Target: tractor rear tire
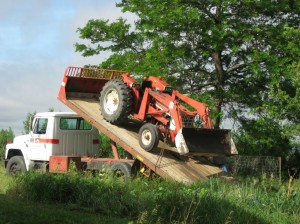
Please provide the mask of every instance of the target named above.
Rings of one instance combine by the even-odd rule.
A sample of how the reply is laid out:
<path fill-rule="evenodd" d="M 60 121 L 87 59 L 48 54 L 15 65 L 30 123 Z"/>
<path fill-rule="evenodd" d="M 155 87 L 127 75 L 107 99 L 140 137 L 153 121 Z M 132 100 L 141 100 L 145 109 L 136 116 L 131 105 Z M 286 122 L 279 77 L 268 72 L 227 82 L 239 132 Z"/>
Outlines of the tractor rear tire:
<path fill-rule="evenodd" d="M 128 86 L 121 80 L 115 80 L 111 80 L 106 83 L 103 88 L 100 94 L 100 110 L 102 115 L 105 120 L 113 124 L 121 124 L 129 116 L 133 109 L 133 99 L 132 92 Z"/>
<path fill-rule="evenodd" d="M 157 148 L 159 141 L 159 137 L 158 130 L 156 126 L 150 123 L 146 123 L 140 128 L 139 133 L 139 143 L 140 145 L 144 150 L 149 152 L 150 151 L 156 148 Z"/>

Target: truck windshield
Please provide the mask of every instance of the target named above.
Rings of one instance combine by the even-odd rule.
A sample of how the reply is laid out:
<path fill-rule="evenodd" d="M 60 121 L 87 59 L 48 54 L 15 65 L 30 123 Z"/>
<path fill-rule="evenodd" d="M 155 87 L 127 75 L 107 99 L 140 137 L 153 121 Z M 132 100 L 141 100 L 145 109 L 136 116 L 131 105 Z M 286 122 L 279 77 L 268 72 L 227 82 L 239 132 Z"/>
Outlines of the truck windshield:
<path fill-rule="evenodd" d="M 86 121 L 82 118 L 61 118 L 60 121 L 60 129 L 65 130 L 90 130 L 92 129 L 92 125 Z"/>

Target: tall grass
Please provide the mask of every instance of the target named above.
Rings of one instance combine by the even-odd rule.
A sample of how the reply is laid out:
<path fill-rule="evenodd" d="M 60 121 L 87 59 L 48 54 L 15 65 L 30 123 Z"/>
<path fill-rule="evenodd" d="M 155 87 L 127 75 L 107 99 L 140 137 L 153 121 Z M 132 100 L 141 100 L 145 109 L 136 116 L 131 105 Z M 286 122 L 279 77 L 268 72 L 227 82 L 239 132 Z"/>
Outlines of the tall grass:
<path fill-rule="evenodd" d="M 6 175 L 6 171 L 4 167 L 4 161 L 2 160 L 0 160 L 0 194 L 5 194 L 8 189 L 13 187 L 14 183 L 15 183 L 14 180 Z"/>
<path fill-rule="evenodd" d="M 216 178 L 205 182 L 199 182 L 189 186 L 175 182 L 163 180 L 159 178 L 150 180 L 140 176 L 128 184 L 111 178 L 105 179 L 96 178 L 89 175 L 84 176 L 72 173 L 66 175 L 40 174 L 30 172 L 16 177 L 16 185 L 8 191 L 10 195 L 24 199 L 48 203 L 62 203 L 82 209 L 88 209 L 92 211 L 111 216 L 124 217 L 129 217 L 139 223 L 300 223 L 300 200 L 298 195 L 300 190 L 300 180 L 295 180 L 292 196 L 287 198 L 287 185 L 266 179 L 251 179 L 241 182 L 229 183 Z"/>
<path fill-rule="evenodd" d="M 69 202 L 65 203 L 52 203 L 55 201 L 50 201 L 51 199 L 45 204 L 41 199 L 28 201 L 23 199 L 28 198 L 17 194 L 19 192 L 25 193 L 25 190 L 19 191 L 20 188 L 15 185 L 20 182 L 12 177 L 6 175 L 4 167 L 4 161 L 0 161 L 0 223 L 11 223 L 9 224 L 18 223 L 28 224 L 35 223 L 77 223 L 75 224 L 84 223 L 91 223 L 89 224 L 98 223 L 132 223 L 129 218 L 110 217 L 91 212 L 87 210 L 72 206 Z M 46 180 L 41 185 L 44 189 L 37 192 L 29 192 L 33 193 L 37 196 L 48 190 L 45 189 Z M 36 181 L 32 179 L 33 182 Z"/>

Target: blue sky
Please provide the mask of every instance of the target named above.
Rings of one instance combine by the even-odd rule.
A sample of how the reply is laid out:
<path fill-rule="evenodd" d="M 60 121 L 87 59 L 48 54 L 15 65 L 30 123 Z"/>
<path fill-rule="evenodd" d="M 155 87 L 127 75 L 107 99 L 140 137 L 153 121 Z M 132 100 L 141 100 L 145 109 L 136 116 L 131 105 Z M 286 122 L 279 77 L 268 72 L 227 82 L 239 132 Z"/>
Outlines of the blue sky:
<path fill-rule="evenodd" d="M 11 127 L 16 135 L 22 134 L 23 130 L 23 123 L 28 112 L 40 112 L 47 111 L 51 106 L 57 111 L 69 111 L 69 109 L 56 99 L 65 68 L 70 65 L 77 66 L 82 66 L 86 64 L 98 64 L 110 55 L 105 54 L 85 58 L 74 51 L 74 43 L 81 42 L 76 31 L 78 27 L 83 27 L 89 19 L 96 19 L 100 18 L 105 19 L 114 20 L 122 16 L 129 20 L 133 20 L 133 16 L 129 14 L 123 14 L 119 8 L 115 7 L 115 1 L 109 0 L 42 0 L 20 0 L 8 1 L 0 0 L 0 129 L 7 129 Z"/>

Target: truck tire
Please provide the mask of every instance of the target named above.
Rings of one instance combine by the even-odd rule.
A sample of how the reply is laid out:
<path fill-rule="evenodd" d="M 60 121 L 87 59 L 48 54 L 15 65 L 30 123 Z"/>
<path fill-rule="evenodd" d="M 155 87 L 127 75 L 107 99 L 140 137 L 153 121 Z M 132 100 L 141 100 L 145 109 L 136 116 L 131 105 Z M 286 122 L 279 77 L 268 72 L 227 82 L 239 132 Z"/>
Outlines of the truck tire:
<path fill-rule="evenodd" d="M 130 181 L 132 177 L 131 167 L 132 166 L 127 163 L 114 163 L 111 168 L 112 173 L 113 177 L 118 179 L 121 180 L 126 181 Z"/>
<path fill-rule="evenodd" d="M 121 80 L 115 80 L 111 80 L 106 83 L 103 88 L 100 94 L 100 110 L 102 115 L 105 120 L 113 124 L 121 124 L 129 116 L 133 109 L 133 100 L 132 93 L 129 87 Z"/>
<path fill-rule="evenodd" d="M 14 156 L 10 158 L 7 164 L 6 171 L 7 175 L 11 176 L 15 176 L 20 173 L 26 171 L 26 168 L 24 160 L 22 156 Z"/>
<path fill-rule="evenodd" d="M 146 123 L 140 128 L 139 133 L 139 143 L 142 148 L 146 151 L 150 151 L 156 148 L 159 142 L 159 136 L 158 131 L 156 126 L 150 123 Z"/>

